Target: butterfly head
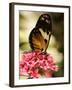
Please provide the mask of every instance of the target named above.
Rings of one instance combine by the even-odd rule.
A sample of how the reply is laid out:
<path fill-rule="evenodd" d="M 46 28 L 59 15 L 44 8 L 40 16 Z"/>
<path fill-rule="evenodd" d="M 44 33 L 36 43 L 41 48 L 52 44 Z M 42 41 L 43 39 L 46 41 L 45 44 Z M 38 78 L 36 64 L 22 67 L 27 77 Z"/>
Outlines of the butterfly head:
<path fill-rule="evenodd" d="M 39 18 L 37 23 L 36 26 L 37 28 L 41 28 L 46 31 L 46 30 L 51 32 L 52 30 L 52 25 L 51 16 L 48 14 L 42 14 Z"/>

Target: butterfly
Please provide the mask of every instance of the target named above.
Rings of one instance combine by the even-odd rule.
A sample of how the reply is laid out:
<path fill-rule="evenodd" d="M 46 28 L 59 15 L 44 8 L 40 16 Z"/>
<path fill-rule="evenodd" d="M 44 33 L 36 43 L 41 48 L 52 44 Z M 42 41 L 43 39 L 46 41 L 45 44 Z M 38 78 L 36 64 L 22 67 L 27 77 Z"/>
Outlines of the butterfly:
<path fill-rule="evenodd" d="M 36 50 L 44 52 L 46 52 L 46 51 L 48 47 L 51 35 L 52 31 L 52 23 L 51 16 L 48 14 L 42 14 L 39 18 L 36 24 L 36 25 L 30 33 L 29 38 L 29 40 L 30 46 L 32 50 Z"/>

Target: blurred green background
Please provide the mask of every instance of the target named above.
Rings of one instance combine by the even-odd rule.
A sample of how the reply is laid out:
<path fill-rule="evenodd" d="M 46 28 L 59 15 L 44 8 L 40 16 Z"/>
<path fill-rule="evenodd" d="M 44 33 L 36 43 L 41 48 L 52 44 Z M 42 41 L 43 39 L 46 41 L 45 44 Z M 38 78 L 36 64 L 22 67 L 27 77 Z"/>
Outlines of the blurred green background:
<path fill-rule="evenodd" d="M 31 31 L 35 26 L 40 15 L 46 13 L 47 13 L 51 16 L 52 20 L 52 34 L 49 45 L 47 49 L 47 52 L 51 54 L 53 57 L 55 61 L 58 65 L 60 68 L 61 69 L 57 72 L 54 72 L 54 76 L 57 77 L 63 77 L 64 75 L 64 14 L 62 13 L 56 13 L 52 12 L 54 13 L 49 12 L 51 13 L 47 12 L 38 12 L 24 11 L 19 11 L 19 26 L 20 34 L 19 38 L 20 40 L 19 44 L 20 48 L 20 54 L 25 51 L 27 51 L 31 50 L 29 43 L 29 35 Z"/>

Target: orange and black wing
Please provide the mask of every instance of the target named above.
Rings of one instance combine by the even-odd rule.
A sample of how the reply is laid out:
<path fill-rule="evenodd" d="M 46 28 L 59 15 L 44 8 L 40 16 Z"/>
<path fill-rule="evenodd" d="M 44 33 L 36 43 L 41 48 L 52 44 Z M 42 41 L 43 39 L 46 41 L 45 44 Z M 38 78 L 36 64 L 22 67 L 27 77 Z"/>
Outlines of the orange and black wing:
<path fill-rule="evenodd" d="M 44 38 L 41 33 L 38 29 L 34 28 L 31 32 L 29 38 L 29 42 L 32 49 L 33 50 L 38 50 L 43 51 L 46 47 L 47 43 L 45 42 Z"/>
<path fill-rule="evenodd" d="M 45 52 L 48 47 L 51 34 L 52 30 L 52 22 L 51 18 L 49 14 L 42 14 L 39 18 L 35 27 L 31 32 L 29 38 L 29 42 L 32 50 L 40 50 Z"/>

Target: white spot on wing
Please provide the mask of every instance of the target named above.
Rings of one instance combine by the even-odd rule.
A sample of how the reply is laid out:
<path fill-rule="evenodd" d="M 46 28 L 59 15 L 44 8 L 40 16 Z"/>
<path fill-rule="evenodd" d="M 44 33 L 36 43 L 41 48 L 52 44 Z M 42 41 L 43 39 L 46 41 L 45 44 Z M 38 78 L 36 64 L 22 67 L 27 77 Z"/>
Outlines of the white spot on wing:
<path fill-rule="evenodd" d="M 40 28 L 39 30 L 41 33 L 44 39 L 49 40 L 49 34 L 51 34 L 51 33 L 50 31 L 48 35 L 46 32 L 45 32 Z"/>

